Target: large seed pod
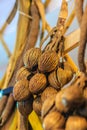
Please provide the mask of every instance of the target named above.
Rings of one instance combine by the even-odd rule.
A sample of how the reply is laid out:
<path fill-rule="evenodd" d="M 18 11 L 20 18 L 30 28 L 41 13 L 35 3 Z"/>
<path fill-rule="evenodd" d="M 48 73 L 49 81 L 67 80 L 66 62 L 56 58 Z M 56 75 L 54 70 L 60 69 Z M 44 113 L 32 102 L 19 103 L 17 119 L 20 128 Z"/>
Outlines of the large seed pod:
<path fill-rule="evenodd" d="M 82 91 L 82 89 L 81 89 L 77 86 L 73 85 L 71 86 L 70 86 L 66 88 L 61 90 L 56 96 L 55 104 L 58 111 L 62 112 L 66 112 L 75 107 L 75 108 L 81 106 L 84 102 Z"/>
<path fill-rule="evenodd" d="M 41 112 L 42 104 L 41 98 L 42 97 L 38 96 L 34 99 L 33 104 L 33 110 L 38 114 L 36 115 L 41 116 Z"/>
<path fill-rule="evenodd" d="M 27 118 L 30 113 L 32 112 L 33 108 L 33 101 L 34 99 L 32 95 L 29 97 L 30 98 L 24 101 L 18 102 L 18 107 L 19 111 L 23 116 Z"/>
<path fill-rule="evenodd" d="M 17 71 L 16 78 L 15 80 L 18 81 L 24 79 L 28 79 L 29 76 L 31 76 L 31 72 L 30 72 L 24 67 L 22 67 Z"/>
<path fill-rule="evenodd" d="M 58 64 L 59 58 L 57 53 L 53 51 L 46 51 L 48 52 L 44 52 L 40 57 L 38 63 L 38 67 L 41 72 L 49 72 L 55 69 Z"/>
<path fill-rule="evenodd" d="M 37 66 L 39 57 L 40 57 L 42 53 L 40 49 L 41 48 L 32 48 L 28 50 L 25 54 L 23 58 L 23 60 L 25 67 L 31 70 L 36 66 Z"/>
<path fill-rule="evenodd" d="M 38 73 L 34 75 L 30 80 L 29 85 L 29 90 L 32 92 L 30 93 L 36 94 L 40 93 L 46 86 L 47 82 L 46 76 L 44 74 Z"/>
<path fill-rule="evenodd" d="M 57 94 L 57 90 L 53 88 L 50 86 L 49 86 L 42 92 L 41 96 L 42 104 L 47 98 L 52 97 Z"/>
<path fill-rule="evenodd" d="M 66 127 L 65 130 L 87 130 L 87 122 L 85 118 L 78 116 L 70 116 L 67 121 L 66 123 Z"/>
<path fill-rule="evenodd" d="M 56 110 L 55 105 L 55 95 L 54 95 L 50 97 L 45 100 L 42 106 L 41 115 L 42 119 L 49 113 Z"/>
<path fill-rule="evenodd" d="M 25 79 L 21 80 L 20 80 L 17 82 L 16 83 L 14 86 L 13 91 L 13 95 L 15 100 L 18 101 L 23 101 L 29 98 L 31 94 L 31 92 L 29 90 L 29 81 Z"/>
<path fill-rule="evenodd" d="M 63 128 L 65 123 L 65 119 L 64 118 L 59 112 L 55 111 L 50 113 L 44 118 L 43 125 L 44 130 L 57 130 Z M 74 129 L 73 128 L 73 130 L 74 130 Z"/>

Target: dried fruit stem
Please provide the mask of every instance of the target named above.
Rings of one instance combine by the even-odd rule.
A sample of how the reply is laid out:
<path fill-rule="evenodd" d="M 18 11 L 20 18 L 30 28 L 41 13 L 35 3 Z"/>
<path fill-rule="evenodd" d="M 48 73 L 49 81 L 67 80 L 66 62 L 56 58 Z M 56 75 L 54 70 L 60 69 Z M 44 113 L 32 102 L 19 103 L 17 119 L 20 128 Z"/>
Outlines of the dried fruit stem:
<path fill-rule="evenodd" d="M 75 0 L 76 15 L 79 23 L 80 24 L 81 24 L 83 13 L 83 4 L 84 0 Z"/>
<path fill-rule="evenodd" d="M 80 71 L 85 72 L 86 72 L 86 68 L 84 60 L 85 52 L 86 45 L 87 41 L 87 5 L 85 11 L 86 12 L 84 12 L 81 25 L 81 30 L 80 39 L 80 43 L 78 55 L 78 60 Z"/>

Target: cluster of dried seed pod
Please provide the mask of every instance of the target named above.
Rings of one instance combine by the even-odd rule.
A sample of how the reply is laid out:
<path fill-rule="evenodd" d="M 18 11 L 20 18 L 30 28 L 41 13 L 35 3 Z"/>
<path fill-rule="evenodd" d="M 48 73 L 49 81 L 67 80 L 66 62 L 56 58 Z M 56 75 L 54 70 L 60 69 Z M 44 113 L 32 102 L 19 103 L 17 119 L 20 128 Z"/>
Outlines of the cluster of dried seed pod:
<path fill-rule="evenodd" d="M 65 88 L 61 89 L 61 91 L 59 91 L 53 96 L 47 98 L 44 102 L 42 106 L 41 113 L 41 115 L 43 123 L 43 128 L 46 130 L 87 130 L 87 75 L 86 75 L 83 73 L 81 73 L 79 77 L 75 79 L 71 85 Z"/>
<path fill-rule="evenodd" d="M 24 67 L 20 68 L 17 73 L 16 76 L 16 82 L 14 86 L 13 92 L 13 96 L 16 101 L 18 101 L 18 108 L 20 112 L 24 117 L 28 117 L 28 116 L 32 111 L 33 109 L 37 114 L 37 115 L 41 117 L 42 115 L 42 120 L 44 119 L 44 121 L 43 128 L 46 124 L 44 123 L 48 122 L 47 124 L 49 123 L 49 117 L 56 114 L 56 116 L 54 116 L 55 123 L 53 124 L 51 124 L 51 126 L 47 128 L 47 125 L 46 128 L 44 129 L 54 129 L 50 127 L 53 125 L 55 125 L 55 126 L 55 130 L 62 128 L 62 125 L 63 127 L 65 123 L 65 119 L 64 116 L 60 113 L 56 111 L 56 112 L 53 110 L 56 110 L 54 103 L 55 103 L 55 98 L 57 94 L 63 87 L 65 85 L 70 81 L 73 77 L 74 72 L 71 65 L 65 60 L 63 64 L 63 66 L 59 66 L 59 54 L 54 51 L 47 51 L 43 52 L 39 49 L 41 48 L 30 48 L 25 54 L 23 58 L 24 63 Z M 51 109 L 52 115 L 48 115 L 48 119 L 45 119 L 44 118 L 49 112 Z M 58 122 L 60 123 L 56 125 L 55 124 Z M 58 117 L 58 118 L 55 117 L 59 116 Z M 46 101 L 47 103 L 44 102 Z"/>

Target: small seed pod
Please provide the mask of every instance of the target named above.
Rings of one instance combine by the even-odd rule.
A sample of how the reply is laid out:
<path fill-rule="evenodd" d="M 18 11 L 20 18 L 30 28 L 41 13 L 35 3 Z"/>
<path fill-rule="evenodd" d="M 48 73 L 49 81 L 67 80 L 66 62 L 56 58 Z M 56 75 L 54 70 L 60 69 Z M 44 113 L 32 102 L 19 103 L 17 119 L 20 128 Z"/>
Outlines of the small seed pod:
<path fill-rule="evenodd" d="M 49 74 L 48 79 L 49 82 L 51 86 L 57 89 L 57 90 L 60 89 L 62 88 L 60 87 L 62 87 L 66 84 L 72 79 L 73 75 L 72 71 L 70 70 L 59 68 L 58 69 Z"/>
<path fill-rule="evenodd" d="M 57 90 L 53 88 L 50 86 L 49 86 L 42 92 L 41 96 L 42 104 L 47 98 L 52 97 L 54 97 L 52 96 L 57 94 Z"/>
<path fill-rule="evenodd" d="M 55 96 L 57 95 L 53 95 L 52 97 L 47 98 L 44 102 L 42 106 L 41 115 L 42 119 L 44 119 L 45 115 L 46 117 L 48 113 L 49 114 L 51 112 L 56 110 L 55 105 Z"/>
<path fill-rule="evenodd" d="M 28 71 L 25 67 L 21 67 L 17 72 L 16 77 L 16 81 L 18 81 L 24 79 L 28 79 L 28 78 L 31 74 L 32 73 Z"/>
<path fill-rule="evenodd" d="M 67 121 L 66 123 L 66 127 L 65 130 L 87 130 L 87 122 L 85 118 L 78 116 L 70 116 Z"/>
<path fill-rule="evenodd" d="M 27 118 L 30 113 L 31 113 L 33 109 L 33 104 L 32 106 L 33 102 L 34 99 L 32 95 L 29 97 L 30 98 L 24 101 L 18 102 L 18 107 L 19 111 L 23 116 Z"/>
<path fill-rule="evenodd" d="M 43 125 L 44 130 L 58 130 L 64 127 L 65 121 L 64 117 L 63 117 L 59 112 L 55 111 L 50 113 L 44 118 Z M 74 129 L 73 128 L 73 130 L 74 130 Z"/>
<path fill-rule="evenodd" d="M 37 66 L 39 57 L 40 57 L 42 53 L 40 49 L 41 48 L 32 48 L 28 50 L 25 54 L 23 58 L 23 60 L 25 67 L 31 70 L 36 66 Z"/>
<path fill-rule="evenodd" d="M 29 89 L 31 93 L 36 94 L 40 93 L 46 86 L 47 82 L 46 77 L 44 74 L 38 73 L 34 75 L 30 80 L 29 85 Z"/>
<path fill-rule="evenodd" d="M 23 101 L 29 98 L 31 94 L 31 92 L 29 90 L 29 81 L 25 79 L 21 80 L 20 80 L 17 82 L 16 83 L 14 86 L 13 91 L 13 96 L 16 101 Z"/>
<path fill-rule="evenodd" d="M 61 85 L 58 80 L 57 74 L 57 70 L 56 70 L 52 72 L 51 72 L 48 77 L 48 80 L 51 86 L 58 90 L 59 90 Z"/>
<path fill-rule="evenodd" d="M 61 90 L 56 96 L 55 104 L 58 111 L 63 112 L 67 112 L 74 107 L 76 107 L 74 108 L 78 107 L 82 105 L 84 101 L 82 93 L 82 90 L 77 86 L 74 85 L 70 86 L 66 88 Z"/>
<path fill-rule="evenodd" d="M 73 75 L 72 71 L 68 70 L 65 70 L 61 68 L 58 68 L 57 72 L 57 76 L 60 84 L 61 84 L 61 88 L 62 87 L 66 84 L 72 79 Z"/>
<path fill-rule="evenodd" d="M 57 53 L 53 51 L 46 51 L 48 52 L 44 52 L 40 57 L 38 63 L 38 67 L 41 72 L 45 73 L 46 72 L 50 72 L 56 68 L 57 67 L 59 58 Z"/>
<path fill-rule="evenodd" d="M 38 114 L 36 115 L 41 116 L 41 112 L 42 104 L 41 98 L 42 97 L 38 96 L 34 99 L 33 104 L 33 110 Z"/>

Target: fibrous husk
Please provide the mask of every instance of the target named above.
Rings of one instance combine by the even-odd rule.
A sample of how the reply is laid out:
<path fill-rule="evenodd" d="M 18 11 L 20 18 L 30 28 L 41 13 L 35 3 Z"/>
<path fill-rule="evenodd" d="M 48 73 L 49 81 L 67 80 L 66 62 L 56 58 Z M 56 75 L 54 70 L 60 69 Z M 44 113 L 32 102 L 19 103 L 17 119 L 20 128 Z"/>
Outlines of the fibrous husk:
<path fill-rule="evenodd" d="M 59 58 L 57 53 L 54 51 L 47 51 L 43 53 L 40 57 L 38 63 L 38 68 L 40 71 L 44 73 L 45 72 L 50 72 L 56 68 L 57 67 Z"/>
<path fill-rule="evenodd" d="M 31 93 L 36 94 L 40 93 L 46 86 L 47 82 L 46 76 L 44 74 L 38 73 L 36 74 L 30 79 L 29 84 L 29 89 Z"/>
<path fill-rule="evenodd" d="M 32 48 L 28 50 L 24 55 L 23 59 L 25 67 L 31 70 L 36 66 L 37 66 L 39 57 L 40 57 L 42 53 L 40 49 L 41 48 Z M 31 40 L 31 42 L 32 42 L 32 41 Z"/>
<path fill-rule="evenodd" d="M 31 94 L 30 90 L 29 89 L 29 81 L 25 79 L 21 80 L 20 80 L 17 82 L 16 83 L 14 86 L 13 91 L 13 96 L 16 101 L 23 101 L 29 98 Z"/>

